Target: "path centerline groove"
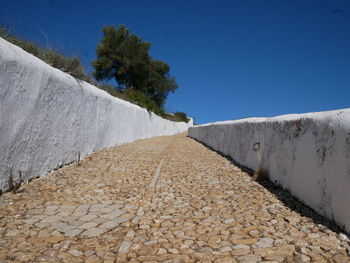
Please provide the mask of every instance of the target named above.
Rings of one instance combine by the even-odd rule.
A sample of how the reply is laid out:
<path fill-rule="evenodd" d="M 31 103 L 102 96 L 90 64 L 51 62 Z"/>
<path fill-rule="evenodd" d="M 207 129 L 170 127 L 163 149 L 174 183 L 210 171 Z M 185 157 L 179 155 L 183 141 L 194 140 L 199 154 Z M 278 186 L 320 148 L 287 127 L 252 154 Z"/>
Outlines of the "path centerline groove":
<path fill-rule="evenodd" d="M 149 186 L 152 189 L 154 189 L 156 186 L 158 179 L 160 175 L 163 164 L 165 159 L 167 155 L 171 150 L 176 139 L 175 137 L 170 143 L 168 147 L 167 147 L 162 155 L 161 159 L 156 169 L 153 177 Z"/>
<path fill-rule="evenodd" d="M 158 165 L 154 175 L 151 182 L 149 186 L 151 188 L 155 188 L 157 181 L 160 175 L 161 170 L 165 157 L 163 157 Z"/>
<path fill-rule="evenodd" d="M 79 166 L 72 164 L 22 186 L 17 194 L 7 193 L 0 196 L 0 262 L 234 262 L 244 263 L 257 262 L 350 262 L 349 252 L 350 248 L 348 237 L 329 221 L 318 215 L 285 192 L 268 182 L 258 183 L 228 160 L 192 139 L 182 134 L 141 140 L 100 151 L 82 159 Z"/>

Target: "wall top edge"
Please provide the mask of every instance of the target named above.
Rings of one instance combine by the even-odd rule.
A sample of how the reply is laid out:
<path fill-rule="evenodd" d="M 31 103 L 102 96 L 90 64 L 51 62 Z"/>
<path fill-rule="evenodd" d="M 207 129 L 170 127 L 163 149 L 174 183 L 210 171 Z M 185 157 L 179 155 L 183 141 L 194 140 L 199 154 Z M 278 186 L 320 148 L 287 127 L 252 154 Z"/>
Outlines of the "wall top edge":
<path fill-rule="evenodd" d="M 221 121 L 209 123 L 204 124 L 195 126 L 196 127 L 201 127 L 217 125 L 229 125 L 233 124 L 252 123 L 268 123 L 279 122 L 294 121 L 302 119 L 311 119 L 317 121 L 324 121 L 333 122 L 346 123 L 350 128 L 350 108 L 345 108 L 347 109 L 343 109 L 328 111 L 318 112 L 314 112 L 298 114 L 290 114 L 282 115 L 271 117 L 252 117 L 241 119 L 235 120 Z"/>

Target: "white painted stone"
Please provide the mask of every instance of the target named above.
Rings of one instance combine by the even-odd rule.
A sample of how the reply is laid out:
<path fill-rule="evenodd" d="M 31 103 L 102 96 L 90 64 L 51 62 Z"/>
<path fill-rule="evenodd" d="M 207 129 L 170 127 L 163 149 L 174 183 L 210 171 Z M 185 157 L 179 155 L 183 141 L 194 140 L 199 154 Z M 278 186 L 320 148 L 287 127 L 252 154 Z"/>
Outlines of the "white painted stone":
<path fill-rule="evenodd" d="M 89 84 L 52 67 L 18 47 L 0 38 L 0 190 L 8 190 L 8 177 L 12 173 L 15 182 L 19 181 L 19 173 L 25 182 L 34 177 L 41 176 L 62 165 L 75 161 L 79 151 L 81 158 L 98 150 L 143 138 L 173 134 L 186 131 L 193 123 L 173 122 L 164 119 L 138 106 L 114 97 L 103 91 Z"/>
<path fill-rule="evenodd" d="M 72 249 L 68 251 L 68 253 L 74 256 L 78 257 L 83 255 L 84 254 L 80 251 L 75 249 Z"/>
<path fill-rule="evenodd" d="M 127 241 L 123 241 L 120 246 L 119 249 L 119 254 L 126 254 L 128 253 L 130 248 L 132 244 L 131 242 Z"/>
<path fill-rule="evenodd" d="M 271 181 L 276 183 L 287 189 L 295 196 L 324 216 L 334 220 L 337 224 L 348 232 L 350 232 L 350 129 L 350 109 L 344 109 L 335 111 L 301 114 L 284 115 L 271 118 L 251 118 L 239 120 L 213 123 L 189 128 L 189 136 L 230 157 L 238 163 L 256 171 L 266 171 Z"/>

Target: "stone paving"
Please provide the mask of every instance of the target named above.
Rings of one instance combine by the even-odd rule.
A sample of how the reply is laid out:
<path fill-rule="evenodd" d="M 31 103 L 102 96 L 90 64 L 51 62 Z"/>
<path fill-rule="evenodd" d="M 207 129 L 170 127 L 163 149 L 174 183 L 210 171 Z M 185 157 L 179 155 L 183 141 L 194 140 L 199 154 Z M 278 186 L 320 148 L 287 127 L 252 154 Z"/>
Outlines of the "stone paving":
<path fill-rule="evenodd" d="M 22 186 L 16 193 L 5 193 L 0 198 L 0 262 L 219 262 L 237 262 L 241 263 L 268 262 L 350 262 L 350 239 L 331 223 L 304 206 L 285 192 L 267 181 L 256 182 L 227 159 L 182 134 L 142 140 L 97 152 L 85 158 L 79 165 L 72 164 Z"/>

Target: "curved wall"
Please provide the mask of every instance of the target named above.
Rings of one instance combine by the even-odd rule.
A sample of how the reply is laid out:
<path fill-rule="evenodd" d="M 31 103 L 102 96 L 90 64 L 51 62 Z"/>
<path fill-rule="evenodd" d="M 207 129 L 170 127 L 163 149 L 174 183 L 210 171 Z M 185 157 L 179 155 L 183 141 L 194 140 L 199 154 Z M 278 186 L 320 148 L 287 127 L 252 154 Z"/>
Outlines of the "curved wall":
<path fill-rule="evenodd" d="M 238 163 L 255 171 L 267 173 L 270 180 L 280 185 L 309 206 L 321 214 L 333 220 L 350 234 L 350 109 L 343 110 L 295 115 L 287 115 L 270 118 L 252 118 L 208 124 L 189 128 L 189 136 L 197 140 L 230 157 Z"/>
<path fill-rule="evenodd" d="M 52 67 L 18 47 L 0 38 L 0 190 L 7 190 L 11 173 L 15 184 L 19 179 L 19 174 L 25 182 L 34 177 L 43 175 L 48 171 L 75 160 L 79 151 L 82 157 L 97 150 L 142 138 L 164 135 L 169 135 L 185 131 L 192 125 L 192 121 L 188 124 L 168 121 L 135 105 L 111 96 L 105 92 L 85 82 L 78 80 L 67 74 Z"/>

